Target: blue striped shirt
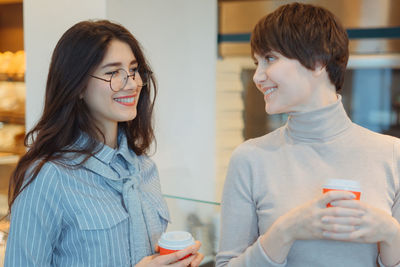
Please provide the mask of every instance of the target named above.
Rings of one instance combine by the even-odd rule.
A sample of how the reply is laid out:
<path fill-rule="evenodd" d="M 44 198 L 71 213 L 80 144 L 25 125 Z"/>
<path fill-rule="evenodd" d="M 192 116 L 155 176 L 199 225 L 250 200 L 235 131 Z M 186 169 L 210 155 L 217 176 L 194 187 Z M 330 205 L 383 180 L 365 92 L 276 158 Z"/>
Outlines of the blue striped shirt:
<path fill-rule="evenodd" d="M 59 163 L 46 162 L 36 178 L 17 198 L 12 206 L 10 230 L 6 249 L 5 266 L 41 266 L 80 266 L 84 267 L 97 266 L 132 266 L 145 256 L 154 253 L 154 247 L 160 235 L 165 230 L 169 220 L 169 213 L 161 192 L 157 169 L 153 161 L 146 156 L 138 156 L 128 148 L 126 137 L 120 133 L 118 150 L 105 146 L 82 166 L 77 168 L 68 168 Z M 72 163 L 79 163 L 79 159 L 71 159 Z M 81 137 L 78 144 L 86 139 Z"/>

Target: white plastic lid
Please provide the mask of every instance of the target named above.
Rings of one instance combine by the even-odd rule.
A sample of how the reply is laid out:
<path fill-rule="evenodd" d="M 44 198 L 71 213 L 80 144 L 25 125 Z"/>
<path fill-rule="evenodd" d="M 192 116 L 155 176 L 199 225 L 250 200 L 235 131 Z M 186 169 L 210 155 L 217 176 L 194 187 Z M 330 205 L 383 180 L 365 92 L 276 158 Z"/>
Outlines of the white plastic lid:
<path fill-rule="evenodd" d="M 167 232 L 163 233 L 158 242 L 158 245 L 163 248 L 171 250 L 180 250 L 195 244 L 195 242 L 192 236 L 189 232 L 183 231 L 170 231 L 172 232 Z"/>
<path fill-rule="evenodd" d="M 327 184 L 324 185 L 324 188 L 328 189 L 345 190 L 352 191 L 361 192 L 361 186 L 359 182 L 358 181 L 342 179 L 330 179 Z"/>

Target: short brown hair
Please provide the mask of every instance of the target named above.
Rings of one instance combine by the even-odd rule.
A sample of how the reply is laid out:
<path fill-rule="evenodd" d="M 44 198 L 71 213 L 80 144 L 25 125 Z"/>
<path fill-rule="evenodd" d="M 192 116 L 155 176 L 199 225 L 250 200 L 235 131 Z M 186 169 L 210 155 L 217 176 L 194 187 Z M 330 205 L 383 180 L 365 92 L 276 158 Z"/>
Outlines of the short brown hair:
<path fill-rule="evenodd" d="M 336 17 L 329 11 L 324 8 L 308 4 L 292 3 L 280 7 L 276 10 L 263 18 L 257 23 L 252 33 L 251 40 L 251 45 L 252 55 L 257 54 L 263 56 L 273 50 L 288 58 L 296 59 L 307 69 L 314 70 L 318 62 L 325 66 L 330 80 L 338 92 L 341 89 L 344 81 L 344 76 L 349 54 L 347 33 Z"/>

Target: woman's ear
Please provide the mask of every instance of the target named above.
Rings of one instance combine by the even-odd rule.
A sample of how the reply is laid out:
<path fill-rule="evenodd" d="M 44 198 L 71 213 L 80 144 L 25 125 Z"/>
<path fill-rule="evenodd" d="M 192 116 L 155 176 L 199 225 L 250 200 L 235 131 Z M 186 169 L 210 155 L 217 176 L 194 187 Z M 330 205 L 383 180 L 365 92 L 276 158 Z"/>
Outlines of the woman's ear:
<path fill-rule="evenodd" d="M 326 65 L 324 65 L 319 62 L 318 61 L 315 65 L 315 67 L 313 71 L 313 76 L 317 77 L 323 75 L 321 74 L 326 73 Z"/>
<path fill-rule="evenodd" d="M 86 89 L 86 85 L 84 89 L 79 95 L 79 99 L 82 100 L 84 96 L 84 93 Z"/>

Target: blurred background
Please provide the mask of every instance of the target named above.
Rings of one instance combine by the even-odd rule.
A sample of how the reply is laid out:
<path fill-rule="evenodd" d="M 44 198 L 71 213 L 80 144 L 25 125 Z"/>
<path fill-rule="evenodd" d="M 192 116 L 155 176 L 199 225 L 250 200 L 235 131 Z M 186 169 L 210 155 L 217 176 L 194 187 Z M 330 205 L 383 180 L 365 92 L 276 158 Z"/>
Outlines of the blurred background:
<path fill-rule="evenodd" d="M 159 85 L 155 114 L 157 149 L 152 156 L 158 166 L 163 190 L 173 219 L 168 230 L 187 230 L 203 242 L 202 252 L 207 255 L 203 266 L 212 266 L 218 244 L 219 214 L 222 190 L 229 158 L 234 148 L 245 140 L 263 135 L 283 125 L 287 119 L 285 115 L 265 115 L 263 98 L 255 88 L 252 78 L 255 68 L 250 55 L 249 39 L 253 27 L 260 18 L 282 5 L 294 1 L 272 0 L 249 1 L 241 0 L 142 0 L 0 0 L 0 215 L 7 213 L 7 201 L 8 179 L 19 158 L 24 152 L 23 140 L 25 132 L 33 126 L 41 114 L 48 68 L 52 51 L 61 35 L 74 24 L 84 19 L 108 19 L 122 24 L 130 30 L 141 43 L 152 66 Z M 348 32 L 350 40 L 350 58 L 343 93 L 343 104 L 353 121 L 372 130 L 400 137 L 400 15 L 400 0 L 395 0 L 309 0 L 304 2 L 326 7 L 339 17 Z M 8 225 L 4 219 L 0 225 L 0 256 L 4 250 Z"/>

